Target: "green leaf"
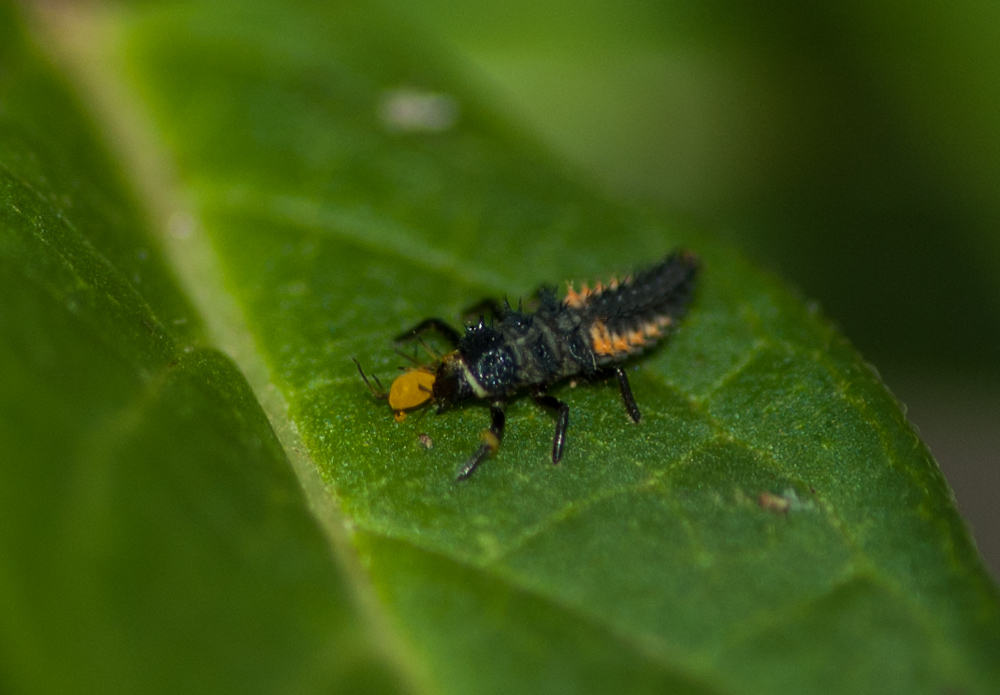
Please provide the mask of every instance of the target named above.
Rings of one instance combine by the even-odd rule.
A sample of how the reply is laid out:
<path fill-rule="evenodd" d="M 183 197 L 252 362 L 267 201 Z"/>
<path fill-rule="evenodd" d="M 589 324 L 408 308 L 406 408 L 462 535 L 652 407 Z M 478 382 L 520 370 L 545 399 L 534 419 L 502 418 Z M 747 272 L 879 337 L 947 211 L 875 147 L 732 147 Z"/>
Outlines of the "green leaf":
<path fill-rule="evenodd" d="M 368 4 L 259 2 L 136 4 L 81 16 L 47 16 L 50 35 L 81 67 L 71 74 L 96 110 L 104 137 L 122 142 L 110 160 L 70 99 L 13 31 L 4 28 L 0 147 L 2 260 L 0 468 L 0 606 L 1 684 L 20 690 L 226 690 L 490 692 L 988 692 L 1000 685 L 1000 604 L 934 462 L 878 378 L 817 311 L 711 238 L 604 199 L 493 114 L 460 71 L 387 12 Z M 390 337 L 427 315 L 457 320 L 462 309 L 485 296 L 527 297 L 540 282 L 601 278 L 658 260 L 673 245 L 697 249 L 705 266 L 692 312 L 671 342 L 628 367 L 644 420 L 631 426 L 612 384 L 563 385 L 554 392 L 572 408 L 567 452 L 561 466 L 547 463 L 553 419 L 524 399 L 511 404 L 504 447 L 467 482 L 453 480 L 489 418 L 479 404 L 397 422 L 361 383 L 351 357 L 387 379 L 403 360 Z M 234 354 L 281 436 L 279 442 L 238 370 L 216 348 Z M 199 320 L 173 279 L 175 273 L 198 304 Z M 127 170 L 135 204 L 117 177 Z M 419 108 L 409 121 L 392 108 Z"/>
<path fill-rule="evenodd" d="M 373 623 L 362 615 L 347 571 L 337 564 L 257 400 L 230 360 L 203 344 L 201 323 L 176 286 L 141 218 L 76 105 L 19 34 L 9 6 L 0 7 L 0 473 L 0 688 L 4 692 L 203 692 L 285 690 L 399 691 L 400 676 L 372 637 Z"/>

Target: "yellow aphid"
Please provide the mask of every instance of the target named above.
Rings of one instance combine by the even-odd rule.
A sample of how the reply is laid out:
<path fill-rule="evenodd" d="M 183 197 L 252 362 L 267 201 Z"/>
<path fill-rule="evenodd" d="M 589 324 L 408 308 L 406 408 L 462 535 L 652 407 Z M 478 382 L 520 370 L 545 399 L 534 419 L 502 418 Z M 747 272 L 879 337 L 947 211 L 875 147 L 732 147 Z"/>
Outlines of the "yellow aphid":
<path fill-rule="evenodd" d="M 416 407 L 425 403 L 431 399 L 435 377 L 433 372 L 424 368 L 420 368 L 407 371 L 393 381 L 389 393 L 388 400 L 391 408 L 398 412 Z"/>

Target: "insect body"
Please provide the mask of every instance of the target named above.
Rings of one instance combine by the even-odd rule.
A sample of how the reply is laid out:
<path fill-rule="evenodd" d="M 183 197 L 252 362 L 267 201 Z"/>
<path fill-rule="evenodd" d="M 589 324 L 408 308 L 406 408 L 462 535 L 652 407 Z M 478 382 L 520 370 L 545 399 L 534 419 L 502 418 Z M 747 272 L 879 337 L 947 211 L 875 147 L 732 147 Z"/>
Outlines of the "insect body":
<path fill-rule="evenodd" d="M 365 382 L 377 396 L 386 398 L 400 420 L 402 411 L 435 402 L 438 413 L 472 398 L 490 402 L 491 427 L 483 432 L 481 445 L 459 470 L 458 479 L 466 479 L 487 456 L 497 451 L 503 436 L 506 403 L 520 392 L 529 391 L 537 404 L 556 412 L 557 422 L 551 455 L 553 463 L 561 461 L 569 419 L 569 406 L 546 392 L 552 386 L 571 377 L 594 379 L 616 376 L 627 413 L 636 424 L 641 418 L 621 363 L 662 341 L 685 313 L 692 296 L 699 263 L 692 252 L 676 251 L 654 266 L 626 278 L 575 291 L 571 286 L 562 301 L 551 287 L 539 289 L 539 306 L 533 314 L 512 309 L 508 303 L 487 302 L 493 309 L 494 321 L 488 323 L 481 319 L 461 333 L 439 318 L 428 318 L 398 337 L 397 341 L 417 338 L 433 329 L 449 341 L 453 349 L 430 365 L 409 370 L 395 380 L 388 394 L 373 388 L 358 364 Z"/>

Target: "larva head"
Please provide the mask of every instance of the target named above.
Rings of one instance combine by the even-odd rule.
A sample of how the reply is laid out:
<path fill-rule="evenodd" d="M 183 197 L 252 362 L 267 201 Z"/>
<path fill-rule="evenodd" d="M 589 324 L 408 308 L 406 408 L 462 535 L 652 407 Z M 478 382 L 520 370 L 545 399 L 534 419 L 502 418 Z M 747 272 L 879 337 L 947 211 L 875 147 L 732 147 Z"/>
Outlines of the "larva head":
<path fill-rule="evenodd" d="M 470 382 L 469 372 L 461 355 L 456 351 L 444 355 L 435 372 L 435 379 L 433 396 L 438 405 L 439 412 L 448 408 L 477 394 Z"/>

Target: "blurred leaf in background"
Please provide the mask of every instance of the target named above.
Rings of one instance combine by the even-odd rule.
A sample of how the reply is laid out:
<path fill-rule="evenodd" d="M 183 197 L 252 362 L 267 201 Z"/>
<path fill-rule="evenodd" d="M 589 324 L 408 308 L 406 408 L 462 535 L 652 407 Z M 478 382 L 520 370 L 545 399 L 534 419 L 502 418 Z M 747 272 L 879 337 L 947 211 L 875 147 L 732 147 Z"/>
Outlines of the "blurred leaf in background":
<path fill-rule="evenodd" d="M 14 692 L 643 692 L 992 692 L 1000 681 L 1000 603 L 933 459 L 877 377 L 823 316 L 717 239 L 597 193 L 561 160 L 500 117 L 469 65 L 382 5 L 219 1 L 30 7 L 27 39 L 16 10 L 0 5 L 0 369 L 0 688 Z M 696 248 L 705 266 L 693 312 L 670 343 L 628 368 L 645 420 L 629 426 L 613 388 L 599 383 L 558 389 L 572 409 L 569 449 L 560 467 L 546 462 L 553 419 L 524 400 L 511 405 L 505 447 L 466 484 L 452 477 L 486 421 L 478 405 L 397 423 L 360 383 L 351 357 L 388 378 L 400 361 L 390 336 L 428 314 L 457 319 L 462 308 L 487 295 L 528 296 L 540 282 L 602 277 L 658 260 L 673 245 Z M 566 42 L 587 36 L 587 23 L 569 24 Z"/>

